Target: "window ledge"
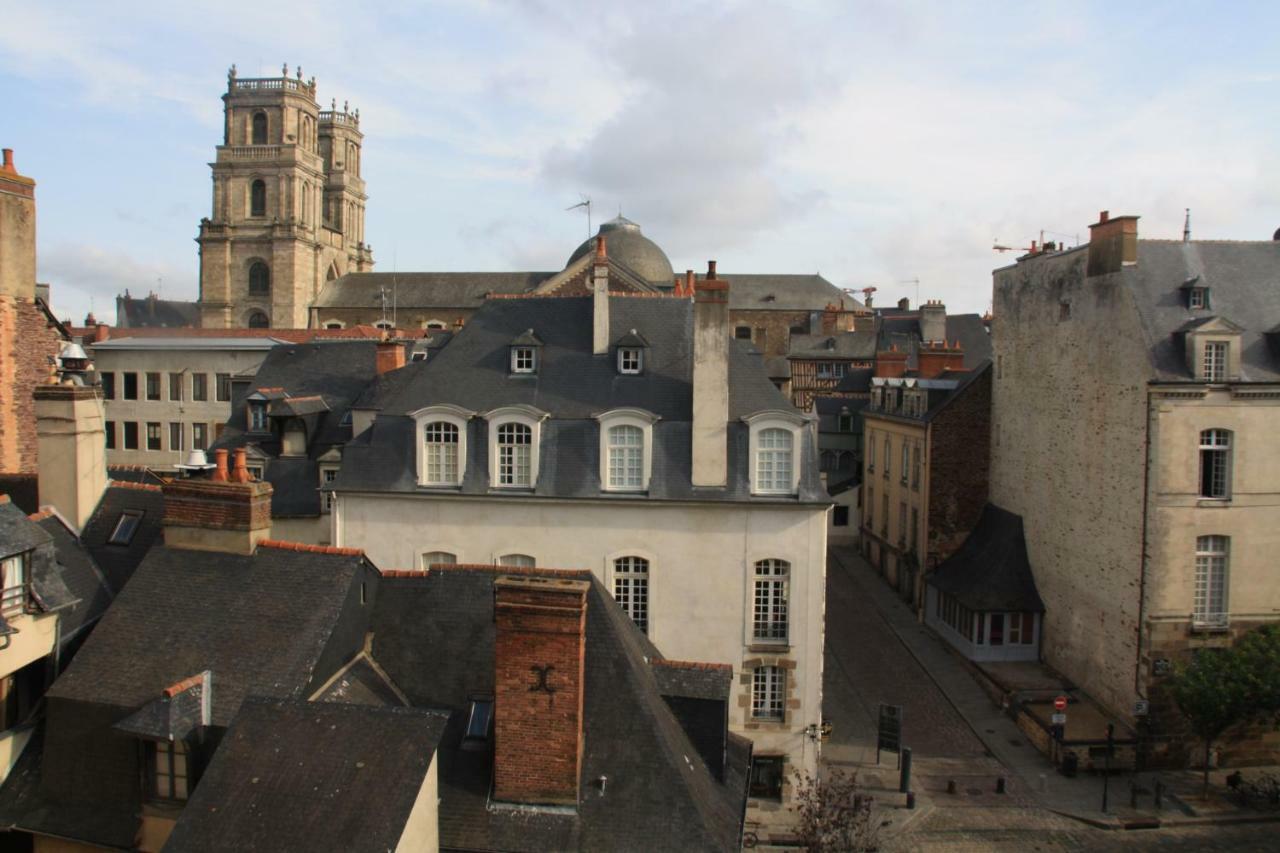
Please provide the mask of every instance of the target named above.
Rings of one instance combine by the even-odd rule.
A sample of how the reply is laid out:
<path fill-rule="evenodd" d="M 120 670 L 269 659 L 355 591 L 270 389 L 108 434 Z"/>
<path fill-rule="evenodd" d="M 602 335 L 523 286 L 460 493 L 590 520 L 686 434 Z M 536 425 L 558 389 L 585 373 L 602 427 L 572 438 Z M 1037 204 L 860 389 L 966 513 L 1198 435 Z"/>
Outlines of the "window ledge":
<path fill-rule="evenodd" d="M 420 482 L 416 485 L 421 489 L 446 492 L 453 492 L 460 491 L 462 487 L 462 483 L 426 483 Z"/>
<path fill-rule="evenodd" d="M 1231 497 L 1221 498 L 1213 498 L 1202 496 L 1198 496 L 1196 500 L 1196 506 L 1206 508 L 1225 508 L 1230 506 L 1231 502 Z"/>
<path fill-rule="evenodd" d="M 1213 624 L 1207 623 L 1196 623 L 1192 622 L 1189 628 L 1189 634 L 1225 634 L 1230 632 L 1230 623 Z"/>
<path fill-rule="evenodd" d="M 749 644 L 747 648 L 748 652 L 775 653 L 789 653 L 793 650 L 789 640 L 783 640 L 773 641 L 758 639 L 753 639 Z"/>

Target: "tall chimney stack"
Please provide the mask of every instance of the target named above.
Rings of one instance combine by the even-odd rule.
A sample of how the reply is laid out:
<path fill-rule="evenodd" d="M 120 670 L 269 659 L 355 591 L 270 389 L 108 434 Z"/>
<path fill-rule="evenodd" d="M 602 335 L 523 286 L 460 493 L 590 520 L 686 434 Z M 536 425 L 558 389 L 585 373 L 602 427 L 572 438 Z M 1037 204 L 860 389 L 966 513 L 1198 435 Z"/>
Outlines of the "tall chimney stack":
<path fill-rule="evenodd" d="M 378 341 L 376 348 L 376 372 L 379 375 L 405 366 L 405 347 L 401 342 L 390 340 Z"/>
<path fill-rule="evenodd" d="M 105 415 L 101 389 L 95 386 L 64 384 L 39 384 L 33 390 L 38 442 L 38 479 L 39 501 L 42 505 L 51 505 L 79 530 L 83 530 L 105 491 L 108 481 L 105 454 Z"/>
<path fill-rule="evenodd" d="M 593 331 L 593 354 L 598 355 L 607 355 L 609 350 L 609 270 L 607 256 L 606 237 L 601 235 L 596 238 L 596 251 L 592 271 Z"/>
<path fill-rule="evenodd" d="M 694 301 L 692 463 L 692 484 L 696 487 L 725 487 L 727 483 L 727 429 L 729 413 L 729 366 L 730 328 L 728 304 L 729 282 L 716 278 L 715 261 L 709 261 L 706 279 L 695 283 Z"/>
<path fill-rule="evenodd" d="M 577 805 L 582 757 L 585 645 L 588 582 L 565 578 L 503 575 L 494 581 L 495 646 L 494 651 L 494 799 L 511 803 Z"/>
<path fill-rule="evenodd" d="M 268 482 L 251 480 L 247 469 L 244 449 L 236 450 L 234 471 L 227 471 L 227 450 L 219 449 L 214 452 L 217 466 L 209 478 L 192 478 L 164 482 L 164 536 L 167 545 L 175 548 L 251 555 L 259 541 L 270 538 L 272 486 Z"/>
<path fill-rule="evenodd" d="M 930 299 L 920 306 L 919 313 L 919 327 L 922 340 L 926 342 L 946 340 L 946 306 L 939 300 Z"/>
<path fill-rule="evenodd" d="M 1100 212 L 1099 221 L 1090 226 L 1086 274 L 1090 277 L 1118 272 L 1125 266 L 1136 264 L 1138 235 L 1137 224 L 1139 217 L 1134 215 L 1111 217 L 1106 210 Z"/>

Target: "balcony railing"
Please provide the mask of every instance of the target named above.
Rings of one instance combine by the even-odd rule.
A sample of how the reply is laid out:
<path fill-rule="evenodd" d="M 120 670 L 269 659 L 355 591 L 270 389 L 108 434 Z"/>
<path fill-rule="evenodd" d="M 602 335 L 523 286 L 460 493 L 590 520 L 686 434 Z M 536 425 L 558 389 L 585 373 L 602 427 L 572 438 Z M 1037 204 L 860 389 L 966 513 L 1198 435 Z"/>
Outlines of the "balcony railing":
<path fill-rule="evenodd" d="M 248 146 L 225 146 L 220 150 L 225 159 L 246 160 L 269 160 L 278 158 L 281 153 L 281 145 L 250 145 Z"/>
<path fill-rule="evenodd" d="M 287 77 L 274 77 L 272 78 L 232 78 L 229 82 L 230 89 L 234 91 L 296 91 L 310 94 L 314 92 L 314 86 L 311 82 Z"/>
<path fill-rule="evenodd" d="M 29 584 L 24 583 L 0 590 L 0 613 L 7 615 L 14 613 L 25 612 L 27 603 L 29 599 Z"/>
<path fill-rule="evenodd" d="M 329 122 L 335 124 L 339 124 L 355 126 L 359 126 L 359 117 L 358 112 L 355 113 L 337 110 L 319 110 L 318 118 L 320 122 Z"/>

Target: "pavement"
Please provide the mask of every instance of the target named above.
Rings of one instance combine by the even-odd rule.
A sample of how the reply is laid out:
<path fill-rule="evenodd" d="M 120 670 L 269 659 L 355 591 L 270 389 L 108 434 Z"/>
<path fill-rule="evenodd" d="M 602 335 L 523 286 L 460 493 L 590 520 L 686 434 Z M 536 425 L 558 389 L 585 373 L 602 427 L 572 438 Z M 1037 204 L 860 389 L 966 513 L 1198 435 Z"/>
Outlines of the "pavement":
<path fill-rule="evenodd" d="M 1243 809 L 1225 796 L 1219 772 L 1209 801 L 1199 802 L 1199 772 L 1116 774 L 1108 778 L 1082 773 L 1072 779 L 1060 775 L 984 691 L 957 653 L 918 619 L 854 549 L 832 547 L 828 563 L 827 644 L 824 672 L 824 714 L 833 724 L 832 736 L 823 748 L 823 767 L 857 772 L 862 787 L 875 796 L 884 826 L 882 850 L 1120 850 L 1277 849 L 1274 822 L 1280 813 Z M 905 809 L 905 796 L 898 792 L 897 755 L 876 753 L 876 724 L 880 702 L 903 705 L 903 744 L 912 748 L 915 809 Z M 1151 793 L 1158 778 L 1171 793 L 1157 809 Z M 1136 808 L 1131 803 L 1131 783 L 1139 792 Z M 1109 791 L 1107 810 L 1102 809 L 1104 783 Z M 997 779 L 1005 779 L 1005 793 L 996 793 Z"/>

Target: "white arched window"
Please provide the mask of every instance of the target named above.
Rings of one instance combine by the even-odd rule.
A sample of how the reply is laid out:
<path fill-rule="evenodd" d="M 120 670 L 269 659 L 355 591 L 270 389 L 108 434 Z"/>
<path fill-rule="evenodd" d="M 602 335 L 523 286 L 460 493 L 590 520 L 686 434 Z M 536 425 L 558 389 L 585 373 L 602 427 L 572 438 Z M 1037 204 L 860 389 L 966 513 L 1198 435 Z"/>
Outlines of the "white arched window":
<path fill-rule="evenodd" d="M 801 428 L 809 419 L 794 411 L 774 410 L 754 414 L 742 418 L 750 427 L 749 454 L 749 476 L 752 494 L 765 495 L 788 495 L 797 493 L 800 475 Z"/>
<path fill-rule="evenodd" d="M 530 555 L 517 553 L 504 554 L 498 558 L 498 564 L 502 566 L 528 568 L 532 568 L 536 567 L 536 561 L 534 557 Z"/>
<path fill-rule="evenodd" d="M 547 415 L 529 406 L 513 406 L 489 412 L 486 416 L 489 423 L 489 454 L 491 486 L 495 488 L 528 489 L 536 487 L 539 467 L 539 447 L 541 422 Z"/>
<path fill-rule="evenodd" d="M 649 597 L 649 560 L 638 556 L 625 556 L 614 559 L 613 570 L 613 592 L 615 600 L 641 631 L 647 633 L 648 627 Z"/>
<path fill-rule="evenodd" d="M 433 421 L 426 424 L 424 430 L 425 473 L 424 482 L 429 485 L 456 485 L 459 481 L 459 430 L 456 424 L 444 421 Z"/>
<path fill-rule="evenodd" d="M 754 568 L 752 631 L 753 642 L 772 643 L 786 643 L 788 636 L 788 599 L 790 564 L 782 559 L 765 559 L 756 562 Z"/>
<path fill-rule="evenodd" d="M 460 485 L 464 477 L 467 459 L 467 422 L 475 413 L 452 405 L 437 405 L 411 412 L 417 426 L 417 468 L 419 485 L 431 487 L 455 487 Z"/>
<path fill-rule="evenodd" d="M 600 426 L 600 476 L 602 487 L 605 491 L 640 492 L 648 489 L 652 466 L 652 435 L 657 416 L 644 410 L 627 408 L 612 410 L 596 416 Z"/>
<path fill-rule="evenodd" d="M 422 569 L 429 569 L 433 566 L 438 565 L 453 565 L 457 563 L 457 558 L 455 553 L 444 551 L 425 552 L 422 556 Z"/>

